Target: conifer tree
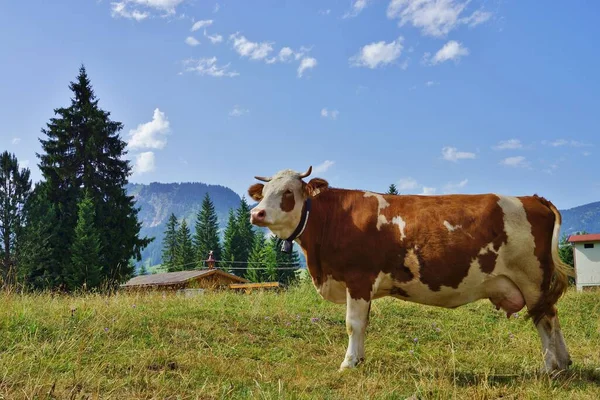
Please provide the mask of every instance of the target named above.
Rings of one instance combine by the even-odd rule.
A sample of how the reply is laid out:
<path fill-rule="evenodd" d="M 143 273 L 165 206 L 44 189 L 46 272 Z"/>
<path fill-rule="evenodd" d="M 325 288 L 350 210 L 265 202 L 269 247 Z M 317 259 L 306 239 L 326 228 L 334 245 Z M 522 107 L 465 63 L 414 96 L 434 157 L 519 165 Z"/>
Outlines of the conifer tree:
<path fill-rule="evenodd" d="M 162 266 L 166 268 L 169 271 L 173 270 L 176 264 L 177 253 L 178 243 L 178 239 L 179 223 L 175 215 L 172 213 L 169 218 L 167 224 L 163 240 L 162 261 Z"/>
<path fill-rule="evenodd" d="M 17 241 L 23 227 L 23 209 L 31 191 L 30 171 L 26 168 L 19 169 L 18 161 L 15 155 L 5 151 L 0 156 L 0 239 L 1 243 L 0 248 L 0 288 L 4 285 L 10 285 L 16 276 L 17 258 Z"/>
<path fill-rule="evenodd" d="M 194 262 L 195 256 L 193 248 L 192 238 L 190 230 L 185 219 L 183 219 L 177 234 L 177 247 L 175 261 L 175 266 L 171 269 L 175 271 L 190 270 L 194 269 Z"/>
<path fill-rule="evenodd" d="M 265 254 L 266 242 L 264 236 L 259 232 L 255 237 L 253 246 L 250 254 L 248 260 L 248 266 L 245 278 L 252 282 L 259 282 L 263 281 L 264 269 L 266 267 L 265 258 Z"/>
<path fill-rule="evenodd" d="M 237 227 L 235 214 L 233 209 L 229 210 L 228 222 L 225 230 L 224 235 L 222 258 L 222 262 L 217 266 L 224 270 L 228 272 L 232 272 L 239 276 L 236 270 L 231 271 L 234 267 L 235 255 L 235 241 Z"/>
<path fill-rule="evenodd" d="M 143 275 L 148 275 L 148 271 L 146 263 L 144 261 L 140 267 L 140 269 L 138 275 L 142 276 Z"/>
<path fill-rule="evenodd" d="M 110 120 L 110 113 L 100 109 L 85 68 L 81 66 L 76 80 L 68 85 L 73 93 L 70 106 L 54 109 L 55 115 L 42 131 L 47 138 L 40 140 L 43 153 L 37 155 L 40 160 L 39 166 L 48 188 L 45 192 L 49 202 L 56 208 L 55 225 L 58 231 L 49 243 L 50 247 L 61 251 L 52 251 L 53 255 L 47 268 L 53 271 L 59 270 L 70 263 L 70 253 L 64 250 L 72 247 L 77 219 L 77 203 L 82 196 L 81 192 L 84 188 L 88 190 L 95 207 L 95 220 L 101 247 L 100 260 L 103 276 L 110 279 L 109 285 L 115 285 L 131 276 L 133 272 L 132 258 L 141 259 L 141 250 L 153 239 L 138 237 L 141 225 L 137 219 L 138 210 L 134 204 L 134 198 L 126 194 L 125 187 L 132 168 L 128 160 L 124 159 L 126 143 L 119 134 L 123 127 L 121 123 Z M 61 284 L 63 277 L 53 284 Z"/>
<path fill-rule="evenodd" d="M 54 262 L 57 258 L 56 252 L 61 250 L 52 246 L 59 231 L 56 225 L 58 211 L 56 206 L 48 201 L 47 186 L 43 183 L 38 183 L 32 192 L 24 206 L 23 213 L 25 224 L 18 240 L 18 267 L 19 280 L 29 287 L 35 289 L 41 289 L 49 287 L 57 287 L 62 280 L 62 269 Z"/>
<path fill-rule="evenodd" d="M 280 266 L 277 259 L 277 254 L 279 251 L 272 246 L 267 243 L 263 247 L 263 251 L 262 256 L 265 268 L 263 275 L 263 279 L 266 281 L 273 282 L 279 281 L 279 276 Z"/>
<path fill-rule="evenodd" d="M 292 252 L 288 254 L 281 251 L 282 240 L 276 236 L 272 236 L 269 244 L 276 256 L 277 264 L 278 268 L 277 273 L 277 280 L 282 284 L 287 285 L 293 282 L 296 278 L 296 273 L 300 266 L 300 259 L 295 246 L 292 248 Z"/>
<path fill-rule="evenodd" d="M 239 276 L 245 276 L 248 258 L 252 249 L 255 235 L 253 227 L 250 221 L 250 208 L 244 196 L 241 200 L 238 208 L 236 212 L 235 223 L 236 228 L 233 236 L 234 248 L 233 254 L 236 262 L 237 260 L 236 266 Z"/>
<path fill-rule="evenodd" d="M 95 207 L 91 197 L 86 190 L 83 198 L 78 204 L 78 217 L 73 242 L 70 253 L 71 255 L 71 262 L 64 269 L 64 280 L 67 287 L 71 291 L 79 289 L 83 287 L 88 290 L 96 288 L 100 285 L 102 278 L 102 268 L 100 264 L 100 238 L 94 221 L 95 217 Z"/>
<path fill-rule="evenodd" d="M 399 193 L 395 184 L 392 183 L 389 187 L 387 193 L 387 194 L 394 195 L 398 195 Z"/>
<path fill-rule="evenodd" d="M 213 250 L 213 257 L 217 260 L 221 260 L 221 249 L 219 237 L 219 231 L 218 220 L 214 205 L 207 192 L 202 202 L 202 207 L 197 216 L 194 239 L 194 246 L 197 257 L 197 266 L 200 268 L 204 266 L 204 262 L 208 257 L 210 251 Z"/>

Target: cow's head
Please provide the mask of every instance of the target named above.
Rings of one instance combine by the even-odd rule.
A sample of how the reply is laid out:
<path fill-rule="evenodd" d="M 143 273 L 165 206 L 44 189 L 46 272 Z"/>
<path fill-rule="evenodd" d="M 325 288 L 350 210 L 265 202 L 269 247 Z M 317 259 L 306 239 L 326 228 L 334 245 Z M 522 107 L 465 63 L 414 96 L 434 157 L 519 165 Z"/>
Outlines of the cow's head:
<path fill-rule="evenodd" d="M 307 183 L 302 180 L 312 173 L 312 166 L 304 173 L 300 173 L 290 170 L 283 170 L 271 177 L 254 177 L 258 180 L 265 182 L 252 185 L 248 190 L 250 197 L 260 203 L 251 210 L 251 223 L 255 225 L 268 228 L 275 234 L 281 238 L 288 238 L 297 227 L 301 219 L 304 203 L 307 198 L 317 196 L 319 192 L 327 188 L 328 184 L 324 179 L 314 178 Z"/>

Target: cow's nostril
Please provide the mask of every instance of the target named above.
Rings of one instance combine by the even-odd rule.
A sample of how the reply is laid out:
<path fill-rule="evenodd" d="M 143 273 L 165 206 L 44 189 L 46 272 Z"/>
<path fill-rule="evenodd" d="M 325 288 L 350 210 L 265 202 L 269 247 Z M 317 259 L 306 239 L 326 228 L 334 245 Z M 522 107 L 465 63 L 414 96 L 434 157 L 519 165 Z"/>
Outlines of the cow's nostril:
<path fill-rule="evenodd" d="M 266 211 L 265 210 L 261 210 L 257 213 L 257 217 L 261 219 L 264 219 L 266 215 Z"/>

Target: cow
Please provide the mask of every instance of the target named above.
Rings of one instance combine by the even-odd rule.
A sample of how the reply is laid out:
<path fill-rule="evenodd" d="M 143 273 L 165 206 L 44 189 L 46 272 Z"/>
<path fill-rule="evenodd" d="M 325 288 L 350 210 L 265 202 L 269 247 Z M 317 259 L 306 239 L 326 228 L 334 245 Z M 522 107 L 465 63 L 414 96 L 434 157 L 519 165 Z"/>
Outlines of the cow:
<path fill-rule="evenodd" d="M 372 301 L 387 296 L 431 306 L 454 308 L 483 299 L 489 299 L 497 309 L 503 309 L 509 317 L 525 307 L 540 336 L 544 358 L 544 371 L 551 372 L 566 370 L 572 362 L 562 334 L 555 305 L 566 290 L 571 270 L 560 259 L 558 252 L 558 238 L 561 221 L 560 213 L 551 202 L 537 195 L 516 197 L 496 194 L 390 195 L 373 192 L 329 187 L 328 181 L 316 177 L 304 182 L 313 170 L 311 166 L 304 174 L 286 168 L 271 177 L 254 176 L 260 183 L 253 183 L 248 190 L 249 196 L 258 203 L 250 212 L 250 221 L 253 225 L 267 228 L 284 242 L 283 249 L 288 251 L 295 241 L 305 254 L 308 270 L 315 288 L 324 300 L 346 305 L 346 326 L 349 339 L 346 353 L 339 370 L 356 367 L 365 357 L 365 335 Z"/>

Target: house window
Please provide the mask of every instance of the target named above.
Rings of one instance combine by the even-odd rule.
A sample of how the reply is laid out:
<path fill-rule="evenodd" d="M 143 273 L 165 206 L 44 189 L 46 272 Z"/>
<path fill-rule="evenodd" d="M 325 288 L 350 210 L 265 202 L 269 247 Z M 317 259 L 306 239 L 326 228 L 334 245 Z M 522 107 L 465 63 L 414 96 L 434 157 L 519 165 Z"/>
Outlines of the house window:
<path fill-rule="evenodd" d="M 594 244 L 592 243 L 585 243 L 584 246 L 585 249 L 589 249 L 594 248 Z"/>

